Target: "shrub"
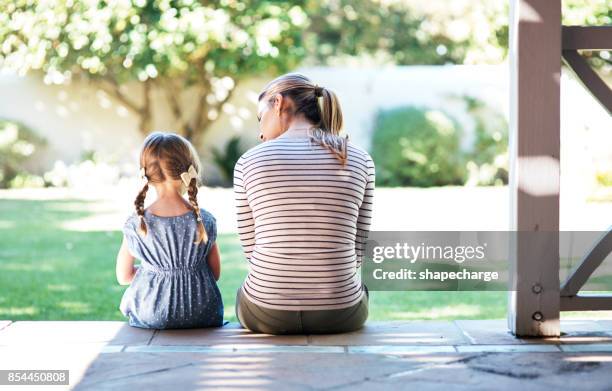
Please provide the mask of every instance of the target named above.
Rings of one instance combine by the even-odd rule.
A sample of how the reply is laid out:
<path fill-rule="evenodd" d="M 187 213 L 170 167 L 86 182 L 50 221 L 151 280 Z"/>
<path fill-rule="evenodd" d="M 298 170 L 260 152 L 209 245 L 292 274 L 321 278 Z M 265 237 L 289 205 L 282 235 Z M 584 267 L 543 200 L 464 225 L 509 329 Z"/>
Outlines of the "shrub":
<path fill-rule="evenodd" d="M 474 141 L 469 147 L 461 149 L 461 140 L 467 133 L 455 119 L 442 111 L 421 107 L 410 106 L 381 111 L 377 114 L 372 141 L 372 154 L 377 170 L 377 185 L 386 186 L 413 186 L 422 187 L 452 185 L 499 185 L 508 183 L 508 124 L 503 115 L 476 98 L 465 96 L 459 96 L 467 114 L 474 122 Z"/>
<path fill-rule="evenodd" d="M 27 178 L 31 176 L 24 167 L 24 163 L 40 148 L 46 145 L 46 140 L 38 135 L 29 128 L 18 122 L 9 120 L 4 120 L 0 119 L 0 188 L 6 188 L 12 185 L 19 185 L 26 181 L 22 178 Z"/>
<path fill-rule="evenodd" d="M 475 141 L 470 151 L 466 154 L 467 166 L 470 174 L 466 184 L 475 185 L 500 185 L 508 183 L 508 124 L 504 116 L 480 100 L 469 96 L 463 96 L 462 98 L 466 104 L 467 113 L 474 120 Z"/>
<path fill-rule="evenodd" d="M 463 185 L 467 178 L 467 171 L 464 159 L 460 150 L 461 130 L 456 121 L 442 111 L 410 106 L 395 109 L 379 111 L 376 117 L 372 143 L 372 157 L 376 165 L 376 184 L 383 186 L 411 186 L 424 187 L 448 185 Z"/>
<path fill-rule="evenodd" d="M 92 150 L 86 150 L 81 153 L 79 161 L 68 164 L 60 160 L 55 161 L 52 169 L 44 173 L 43 177 L 46 185 L 56 187 L 75 187 L 94 188 L 98 186 L 111 185 L 117 184 L 120 178 L 120 170 L 116 163 L 108 156 L 104 155 L 98 151 Z"/>
<path fill-rule="evenodd" d="M 212 153 L 214 162 L 220 170 L 221 173 L 226 181 L 226 185 L 232 182 L 233 178 L 233 171 L 236 163 L 245 150 L 241 148 L 239 136 L 232 136 L 225 146 L 223 151 L 213 147 Z"/>

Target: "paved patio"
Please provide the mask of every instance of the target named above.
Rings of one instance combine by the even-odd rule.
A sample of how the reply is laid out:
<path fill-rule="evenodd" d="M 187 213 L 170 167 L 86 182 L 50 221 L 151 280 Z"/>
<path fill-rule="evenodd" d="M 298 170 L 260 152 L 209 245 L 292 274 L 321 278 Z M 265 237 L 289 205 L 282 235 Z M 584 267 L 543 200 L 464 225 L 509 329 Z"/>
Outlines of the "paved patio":
<path fill-rule="evenodd" d="M 90 321 L 0 321 L 0 369 L 70 369 L 70 389 L 165 389 L 188 390 L 205 388 L 224 389 L 331 390 L 441 389 L 543 389 L 609 389 L 612 382 L 612 320 L 562 320 L 562 338 L 544 339 L 517 339 L 506 332 L 506 319 L 494 320 L 422 321 L 370 322 L 359 332 L 334 335 L 280 336 L 251 333 L 233 322 L 217 329 L 179 330 L 148 330 L 133 328 L 122 322 Z"/>

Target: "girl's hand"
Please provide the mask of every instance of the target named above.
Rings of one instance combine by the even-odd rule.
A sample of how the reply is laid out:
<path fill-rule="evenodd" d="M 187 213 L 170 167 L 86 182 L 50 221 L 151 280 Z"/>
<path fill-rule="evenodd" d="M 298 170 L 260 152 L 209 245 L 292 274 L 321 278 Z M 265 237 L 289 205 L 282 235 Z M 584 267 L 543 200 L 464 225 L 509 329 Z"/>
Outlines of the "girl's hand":
<path fill-rule="evenodd" d="M 217 243 L 214 243 L 210 249 L 207 256 L 207 262 L 209 267 L 212 271 L 216 281 L 218 281 L 220 277 L 221 268 L 220 263 L 220 255 Z"/>

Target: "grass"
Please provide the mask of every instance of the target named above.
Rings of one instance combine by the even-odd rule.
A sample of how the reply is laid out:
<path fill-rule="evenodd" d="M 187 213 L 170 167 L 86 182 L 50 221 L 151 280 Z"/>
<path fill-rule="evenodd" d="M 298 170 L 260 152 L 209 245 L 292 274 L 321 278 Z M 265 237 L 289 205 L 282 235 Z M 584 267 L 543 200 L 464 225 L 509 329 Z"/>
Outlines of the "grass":
<path fill-rule="evenodd" d="M 121 297 L 126 287 L 117 284 L 115 278 L 115 259 L 122 235 L 120 231 L 75 231 L 64 228 L 67 222 L 92 217 L 93 202 L 73 199 L 44 201 L 0 199 L 0 319 L 17 320 L 125 320 L 118 308 Z M 369 320 L 458 319 L 481 319 L 506 317 L 506 292 L 389 292 L 371 291 Z M 222 256 L 222 273 L 219 284 L 223 297 L 226 319 L 236 321 L 234 310 L 236 291 L 247 274 L 247 268 L 237 236 L 232 234 L 222 234 L 217 237 Z"/>

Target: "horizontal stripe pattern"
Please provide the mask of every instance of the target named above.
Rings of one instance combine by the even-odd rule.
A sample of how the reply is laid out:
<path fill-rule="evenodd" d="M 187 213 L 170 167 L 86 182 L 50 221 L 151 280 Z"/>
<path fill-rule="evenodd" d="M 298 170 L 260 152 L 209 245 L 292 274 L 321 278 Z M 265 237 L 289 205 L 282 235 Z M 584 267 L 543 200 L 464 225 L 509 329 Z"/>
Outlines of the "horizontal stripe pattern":
<path fill-rule="evenodd" d="M 239 238 L 248 264 L 249 272 L 241 288 L 249 300 L 263 307 L 285 310 L 320 310 L 344 308 L 357 304 L 364 294 L 358 271 L 361 265 L 366 241 L 372 220 L 375 167 L 370 154 L 349 142 L 347 164 L 343 167 L 339 160 L 326 148 L 304 137 L 280 137 L 253 147 L 241 156 L 235 167 L 233 180 Z"/>

